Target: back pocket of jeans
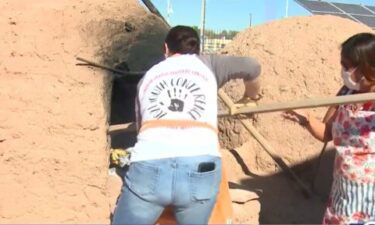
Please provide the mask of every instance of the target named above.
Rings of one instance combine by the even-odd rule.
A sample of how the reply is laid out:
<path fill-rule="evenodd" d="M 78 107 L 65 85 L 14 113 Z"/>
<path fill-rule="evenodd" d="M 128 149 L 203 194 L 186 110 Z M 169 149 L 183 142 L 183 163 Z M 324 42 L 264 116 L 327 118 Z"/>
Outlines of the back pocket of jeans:
<path fill-rule="evenodd" d="M 207 200 L 211 199 L 216 196 L 218 192 L 221 179 L 221 167 L 220 162 L 216 162 L 216 166 L 215 170 L 206 172 L 190 172 L 189 178 L 190 188 L 192 200 L 196 201 Z"/>
<path fill-rule="evenodd" d="M 133 162 L 129 167 L 129 169 L 126 174 L 125 177 L 125 181 L 131 191 L 132 191 L 138 195 L 141 196 L 154 194 L 157 185 L 159 174 L 159 168 L 156 166 L 143 162 Z"/>

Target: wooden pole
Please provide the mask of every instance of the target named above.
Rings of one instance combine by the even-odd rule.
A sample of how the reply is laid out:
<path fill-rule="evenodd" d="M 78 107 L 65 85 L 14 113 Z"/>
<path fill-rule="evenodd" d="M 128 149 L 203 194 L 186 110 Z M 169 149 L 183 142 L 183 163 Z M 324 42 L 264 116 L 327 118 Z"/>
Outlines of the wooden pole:
<path fill-rule="evenodd" d="M 223 89 L 220 89 L 218 92 L 218 94 L 224 103 L 225 103 L 229 110 L 229 114 L 232 115 L 234 115 L 236 112 L 236 108 L 229 96 L 225 93 Z"/>
<path fill-rule="evenodd" d="M 240 119 L 240 121 L 244 127 L 248 130 L 250 134 L 254 137 L 267 153 L 286 174 L 290 176 L 298 185 L 301 189 L 303 194 L 307 197 L 310 197 L 312 192 L 311 191 L 303 182 L 288 166 L 281 157 L 277 155 L 274 151 L 272 147 L 266 139 L 248 122 L 244 120 Z M 222 90 L 219 90 L 218 94 L 221 99 L 227 104 L 228 108 L 230 108 L 230 111 L 233 111 L 234 105 L 235 105 L 231 100 L 227 94 Z"/>
<path fill-rule="evenodd" d="M 220 94 L 224 91 L 219 90 L 219 94 L 226 105 L 231 105 L 232 109 L 232 113 L 228 110 L 223 110 L 218 112 L 218 117 L 225 116 L 230 116 L 243 113 L 243 114 L 252 113 L 263 113 L 281 111 L 303 108 L 310 108 L 334 105 L 353 103 L 366 102 L 371 101 L 375 101 L 375 93 L 359 94 L 347 96 L 327 97 L 302 100 L 295 102 L 291 102 L 273 103 L 262 105 L 242 107 L 243 108 L 237 108 L 232 102 L 230 98 L 225 94 Z M 111 125 L 110 127 L 114 126 L 118 127 L 115 129 L 127 129 L 128 125 L 122 124 L 118 125 Z"/>
<path fill-rule="evenodd" d="M 310 189 L 289 167 L 284 161 L 281 157 L 276 154 L 273 148 L 265 138 L 258 132 L 254 126 L 247 121 L 240 119 L 241 123 L 258 142 L 263 148 L 266 152 L 277 164 L 287 175 L 298 184 L 301 189 L 303 194 L 307 197 L 311 197 L 312 193 Z"/>
<path fill-rule="evenodd" d="M 79 65 L 84 65 L 91 66 L 99 68 L 110 71 L 114 73 L 122 75 L 139 76 L 143 76 L 146 72 L 147 71 L 132 72 L 115 69 L 110 67 L 99 64 L 100 63 L 93 62 L 89 60 L 79 57 L 75 58 L 79 61 L 83 62 L 86 64 L 81 64 Z"/>
<path fill-rule="evenodd" d="M 325 97 L 321 98 L 307 99 L 294 102 L 283 102 L 266 104 L 262 105 L 252 106 L 247 106 L 239 108 L 232 110 L 232 113 L 227 111 L 223 111 L 219 112 L 218 116 L 225 116 L 238 114 L 259 113 L 263 113 L 281 111 L 285 111 L 294 109 L 309 108 L 322 107 L 326 106 L 346 104 L 355 103 L 360 103 L 372 101 L 375 101 L 375 93 L 366 93 L 364 94 L 360 94 L 341 96 Z"/>

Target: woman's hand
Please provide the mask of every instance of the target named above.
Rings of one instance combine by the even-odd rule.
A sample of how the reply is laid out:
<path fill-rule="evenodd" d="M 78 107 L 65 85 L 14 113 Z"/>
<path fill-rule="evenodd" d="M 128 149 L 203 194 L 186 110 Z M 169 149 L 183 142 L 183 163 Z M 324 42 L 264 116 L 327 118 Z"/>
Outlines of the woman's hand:
<path fill-rule="evenodd" d="M 309 123 L 310 118 L 309 120 L 310 115 L 305 111 L 301 110 L 295 111 L 297 110 L 291 110 L 283 112 L 282 116 L 286 119 L 296 122 L 303 126 L 307 126 Z"/>

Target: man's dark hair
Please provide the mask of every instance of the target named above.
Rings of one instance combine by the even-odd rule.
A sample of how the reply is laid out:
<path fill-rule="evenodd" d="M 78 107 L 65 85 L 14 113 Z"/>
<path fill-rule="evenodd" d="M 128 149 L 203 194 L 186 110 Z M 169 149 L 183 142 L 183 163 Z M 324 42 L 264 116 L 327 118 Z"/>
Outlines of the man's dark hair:
<path fill-rule="evenodd" d="M 341 46 L 341 57 L 350 62 L 351 66 L 358 68 L 367 79 L 371 81 L 375 81 L 375 35 L 371 33 L 359 33 L 352 36 L 344 42 Z"/>
<path fill-rule="evenodd" d="M 176 26 L 171 29 L 167 35 L 165 42 L 167 45 L 171 53 L 188 54 L 199 54 L 200 50 L 200 41 L 199 37 L 197 33 L 193 28 L 186 26 Z"/>

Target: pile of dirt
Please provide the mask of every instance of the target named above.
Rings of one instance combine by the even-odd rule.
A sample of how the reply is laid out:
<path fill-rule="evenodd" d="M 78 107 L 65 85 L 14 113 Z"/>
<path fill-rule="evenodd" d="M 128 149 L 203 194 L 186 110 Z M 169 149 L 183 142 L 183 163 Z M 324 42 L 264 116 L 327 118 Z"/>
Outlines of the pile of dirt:
<path fill-rule="evenodd" d="M 312 16 L 308 17 L 294 17 L 274 22 L 248 29 L 238 34 L 235 38 L 224 50 L 224 54 L 243 56 L 250 56 L 256 58 L 262 66 L 262 72 L 261 76 L 262 84 L 261 92 L 263 97 L 257 104 L 293 101 L 316 97 L 333 96 L 342 85 L 340 74 L 340 44 L 353 34 L 361 32 L 374 32 L 370 28 L 347 19 L 331 16 Z M 283 119 L 280 113 L 257 114 L 253 120 L 254 125 L 260 132 L 289 164 L 295 164 L 313 157 L 321 147 L 320 143 L 316 141 L 299 125 Z M 232 119 L 225 118 L 220 121 L 220 129 L 224 131 L 220 138 L 223 146 L 230 149 L 239 147 L 251 138 L 239 122 Z M 251 150 L 246 161 L 252 169 L 261 172 L 275 172 L 275 167 L 272 161 L 256 143 L 251 140 L 247 147 Z M 227 84 L 224 88 L 228 95 L 236 102 L 242 97 L 244 88 L 242 81 L 238 80 Z M 316 116 L 321 118 L 324 114 L 325 109 L 314 109 Z"/>
<path fill-rule="evenodd" d="M 262 66 L 262 85 L 261 92 L 263 97 L 257 104 L 293 101 L 316 97 L 334 96 L 342 85 L 340 74 L 340 44 L 352 35 L 361 32 L 374 32 L 370 28 L 347 19 L 333 16 L 310 16 L 308 17 L 293 17 L 250 28 L 238 34 L 232 42 L 224 49 L 223 54 L 242 56 L 250 56 L 256 58 Z M 324 211 L 325 203 L 329 190 L 333 151 L 329 151 L 323 159 L 323 165 L 317 179 L 317 185 L 320 193 L 314 193 L 310 199 L 306 199 L 296 185 L 288 179 L 273 160 L 239 122 L 232 118 L 220 119 L 219 124 L 221 145 L 228 149 L 233 149 L 225 154 L 230 166 L 229 175 L 230 180 L 241 188 L 251 191 L 258 191 L 262 193 L 259 200 L 261 207 L 259 214 L 260 223 L 320 223 Z M 311 180 L 314 174 L 313 164 L 317 163 L 317 156 L 322 147 L 322 143 L 314 139 L 304 128 L 293 122 L 283 119 L 281 112 L 256 115 L 250 120 L 259 132 L 267 139 L 274 150 L 290 167 L 294 167 L 299 176 L 308 184 Z M 259 207 L 256 202 L 249 202 L 242 206 L 236 215 L 236 221 L 246 223 L 254 221 L 254 216 L 246 212 L 259 211 Z M 242 97 L 244 88 L 242 80 L 236 80 L 225 85 L 224 89 L 234 102 Z M 310 109 L 318 118 L 322 118 L 327 108 Z"/>
<path fill-rule="evenodd" d="M 107 189 L 108 177 L 108 157 L 109 141 L 107 135 L 112 79 L 106 71 L 77 65 L 75 57 L 79 56 L 112 66 L 125 61 L 132 70 L 145 70 L 162 55 L 162 40 L 167 29 L 159 19 L 144 9 L 137 0 L 113 0 L 67 1 L 35 0 L 26 4 L 24 0 L 7 0 L 0 3 L 0 28 L 1 32 L 0 43 L 0 103 L 0 223 L 99 223 L 108 224 L 110 215 L 110 202 Z"/>

